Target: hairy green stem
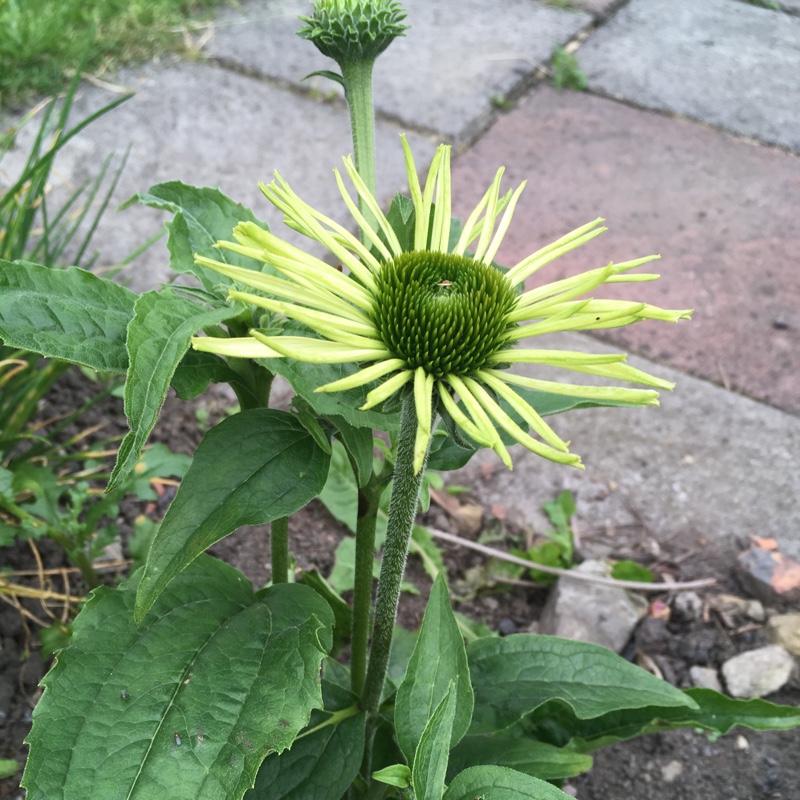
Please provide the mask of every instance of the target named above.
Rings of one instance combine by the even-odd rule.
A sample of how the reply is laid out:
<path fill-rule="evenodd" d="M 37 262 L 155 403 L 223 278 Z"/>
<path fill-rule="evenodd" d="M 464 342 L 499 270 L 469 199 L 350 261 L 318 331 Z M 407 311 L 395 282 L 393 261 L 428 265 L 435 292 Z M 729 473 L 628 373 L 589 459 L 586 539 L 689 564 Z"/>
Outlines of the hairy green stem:
<path fill-rule="evenodd" d="M 357 170 L 371 195 L 376 196 L 375 156 L 374 149 L 374 112 L 372 94 L 372 76 L 374 60 L 364 59 L 340 62 L 345 93 L 345 97 L 349 107 L 355 164 Z M 359 210 L 369 224 L 374 228 L 377 222 L 359 194 L 358 202 Z M 362 241 L 367 241 L 362 232 Z"/>
<path fill-rule="evenodd" d="M 414 471 L 414 449 L 417 426 L 417 419 L 414 398 L 410 393 L 403 402 L 400 429 L 398 435 L 387 529 L 377 593 L 374 629 L 367 675 L 361 702 L 362 706 L 372 717 L 377 714 L 386 677 L 401 585 L 411 536 L 418 506 L 420 489 L 427 453 L 419 474 Z"/>
<path fill-rule="evenodd" d="M 288 582 L 290 564 L 288 534 L 288 517 L 281 517 L 272 521 L 270 532 L 272 578 L 273 585 Z"/>
<path fill-rule="evenodd" d="M 351 642 L 351 687 L 354 694 L 361 695 L 366 674 L 368 643 L 371 624 L 373 582 L 373 571 L 376 525 L 381 493 L 384 485 L 373 472 L 367 485 L 358 491 L 358 512 L 356 530 L 355 574 Z"/>

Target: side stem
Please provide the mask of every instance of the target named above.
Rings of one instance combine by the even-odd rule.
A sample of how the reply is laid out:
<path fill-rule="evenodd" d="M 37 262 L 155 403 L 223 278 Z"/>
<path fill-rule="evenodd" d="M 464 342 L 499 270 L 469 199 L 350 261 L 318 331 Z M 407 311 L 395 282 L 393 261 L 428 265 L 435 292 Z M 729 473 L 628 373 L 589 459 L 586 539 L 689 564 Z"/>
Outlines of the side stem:
<path fill-rule="evenodd" d="M 272 572 L 272 584 L 287 583 L 290 565 L 288 534 L 288 517 L 281 517 L 272 521 L 270 531 L 271 558 Z"/>
<path fill-rule="evenodd" d="M 386 538 L 384 547 L 376 601 L 375 622 L 368 669 L 361 705 L 373 718 L 377 713 L 386 678 L 401 585 L 411 536 L 418 506 L 419 494 L 427 453 L 421 470 L 415 475 L 413 463 L 417 421 L 414 397 L 410 394 L 403 403 L 394 469 Z"/>
<path fill-rule="evenodd" d="M 372 196 L 376 196 L 375 155 L 374 150 L 374 113 L 372 93 L 372 76 L 374 60 L 354 60 L 340 63 L 346 99 L 349 109 L 354 152 L 355 165 L 358 172 Z M 359 194 L 358 202 L 359 210 L 373 229 L 377 225 L 374 217 Z M 362 232 L 362 240 L 366 241 Z"/>

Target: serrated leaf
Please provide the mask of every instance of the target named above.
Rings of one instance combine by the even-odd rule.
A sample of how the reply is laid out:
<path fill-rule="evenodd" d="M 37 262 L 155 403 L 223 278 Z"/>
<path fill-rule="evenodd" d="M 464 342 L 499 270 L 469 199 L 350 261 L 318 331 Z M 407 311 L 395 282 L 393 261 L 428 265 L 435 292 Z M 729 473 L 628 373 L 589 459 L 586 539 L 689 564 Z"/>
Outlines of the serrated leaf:
<path fill-rule="evenodd" d="M 361 712 L 312 733 L 303 732 L 287 752 L 269 755 L 261 766 L 253 789 L 246 794 L 244 800 L 340 800 L 358 773 L 363 758 L 365 742 L 365 714 Z M 308 726 L 312 728 L 323 723 L 332 712 L 355 706 L 357 698 L 350 693 L 323 681 L 323 693 L 325 700 L 325 713 L 315 711 Z"/>
<path fill-rule="evenodd" d="M 500 639 L 480 639 L 468 644 L 467 652 L 475 697 L 475 709 L 470 734 L 491 733 L 509 727 L 548 701 L 559 701 L 569 707 L 578 718 L 591 719 L 613 711 L 657 706 L 663 708 L 695 708 L 695 702 L 687 695 L 601 646 L 555 637 L 530 634 L 516 634 Z"/>
<path fill-rule="evenodd" d="M 224 420 L 207 434 L 196 451 L 192 463 L 153 541 L 139 590 L 136 607 L 137 620 L 141 620 L 155 600 L 173 578 L 206 548 L 243 525 L 262 524 L 295 512 L 318 494 L 324 484 L 329 464 L 329 457 L 294 417 L 286 412 L 267 409 L 255 409 L 238 413 Z"/>
<path fill-rule="evenodd" d="M 457 703 L 457 689 L 455 680 L 451 680 L 444 696 L 429 719 L 421 736 L 414 757 L 412 771 L 412 780 L 416 800 L 440 800 L 443 792 Z"/>
<path fill-rule="evenodd" d="M 507 767 L 543 780 L 555 780 L 574 776 L 591 769 L 593 759 L 587 755 L 529 739 L 499 735 L 497 736 L 467 736 L 451 751 L 448 768 L 449 779 L 471 766 L 488 765 Z"/>
<path fill-rule="evenodd" d="M 111 475 L 107 491 L 113 491 L 132 471 L 155 424 L 177 367 L 189 348 L 191 337 L 205 326 L 217 324 L 236 315 L 236 309 L 230 306 L 211 309 L 179 295 L 168 288 L 158 292 L 148 292 L 139 297 L 134 307 L 134 316 L 128 327 L 126 346 L 129 354 L 129 368 L 125 384 L 124 407 L 130 430 L 120 445 L 116 463 Z"/>
<path fill-rule="evenodd" d="M 570 800 L 570 796 L 546 782 L 509 768 L 493 766 L 475 766 L 464 771 L 455 778 L 443 796 L 443 800 L 476 800 L 481 797 L 487 800 Z"/>
<path fill-rule="evenodd" d="M 204 392 L 210 383 L 237 383 L 238 376 L 234 373 L 223 359 L 213 354 L 189 349 L 178 365 L 173 375 L 171 384 L 179 399 L 186 401 L 198 396 Z"/>
<path fill-rule="evenodd" d="M 204 555 L 168 587 L 141 628 L 133 622 L 133 609 L 138 575 L 116 590 L 104 586 L 94 592 L 74 623 L 73 643 L 59 654 L 56 665 L 44 679 L 45 694 L 34 712 L 34 724 L 27 741 L 31 749 L 23 781 L 29 800 L 69 800 L 164 797 L 173 800 L 235 800 L 252 785 L 260 763 L 268 753 L 285 750 L 322 702 L 319 669 L 329 642 L 333 615 L 316 593 L 300 585 L 280 585 L 254 594 L 251 585 L 237 570 Z"/>
<path fill-rule="evenodd" d="M 125 343 L 127 325 L 132 318 L 136 295 L 124 287 L 79 268 L 60 270 L 23 262 L 0 261 L 0 338 L 10 347 L 25 349 L 42 355 L 86 366 L 99 371 L 124 374 L 129 363 Z"/>
<path fill-rule="evenodd" d="M 394 716 L 398 742 L 408 761 L 412 763 L 424 729 L 447 692 L 451 681 L 455 681 L 456 701 L 450 746 L 457 744 L 469 728 L 473 710 L 473 694 L 464 643 L 450 605 L 448 591 L 444 578 L 440 575 L 433 585 L 413 654 L 409 663 L 405 677 L 397 692 Z"/>
<path fill-rule="evenodd" d="M 263 271 L 270 269 L 261 263 L 227 250 L 218 249 L 213 246 L 219 240 L 231 241 L 233 229 L 240 221 L 251 221 L 268 230 L 267 224 L 257 219 L 250 209 L 233 201 L 217 189 L 210 187 L 196 187 L 175 181 L 155 185 L 145 192 L 139 193 L 124 205 L 138 202 L 151 207 L 174 212 L 175 218 L 166 225 L 169 232 L 167 247 L 170 253 L 170 267 L 174 272 L 194 274 L 209 292 L 220 286 L 226 287 L 231 283 L 229 279 L 195 263 L 194 255 L 198 254 L 233 265 Z M 218 296 L 224 296 L 224 292 L 215 291 Z"/>

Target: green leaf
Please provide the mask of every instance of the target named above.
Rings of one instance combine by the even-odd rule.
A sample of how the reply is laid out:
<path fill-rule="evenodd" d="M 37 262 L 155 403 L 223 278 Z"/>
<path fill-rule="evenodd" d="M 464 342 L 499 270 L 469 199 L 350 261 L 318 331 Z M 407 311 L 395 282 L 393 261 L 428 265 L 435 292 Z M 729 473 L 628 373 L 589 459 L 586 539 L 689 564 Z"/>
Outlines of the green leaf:
<path fill-rule="evenodd" d="M 525 722 L 526 733 L 561 744 L 569 742 L 571 747 L 584 752 L 649 733 L 687 727 L 691 728 L 700 727 L 723 735 L 738 725 L 756 730 L 785 730 L 800 727 L 800 709 L 771 703 L 763 700 L 736 700 L 709 689 L 694 688 L 686 691 L 685 695 L 696 703 L 696 708 L 668 708 L 650 707 L 618 710 L 594 719 L 580 720 L 567 709 L 542 708 Z"/>
<path fill-rule="evenodd" d="M 223 359 L 213 354 L 189 349 L 178 365 L 172 379 L 172 386 L 180 400 L 191 400 L 204 392 L 210 383 L 237 383 L 238 377 Z"/>
<path fill-rule="evenodd" d="M 411 771 L 405 764 L 395 764 L 387 767 L 373 773 L 372 778 L 382 783 L 404 789 L 408 788 L 411 784 Z"/>
<path fill-rule="evenodd" d="M 123 374 L 127 369 L 128 357 L 125 345 L 127 325 L 132 318 L 136 294 L 118 284 L 77 268 L 59 270 L 24 262 L 11 263 L 0 259 L 0 337 L 6 345 L 89 367 L 99 371 Z"/>
<path fill-rule="evenodd" d="M 622 560 L 615 563 L 612 568 L 611 575 L 614 579 L 622 581 L 648 582 L 652 584 L 654 576 L 652 571 L 631 560 Z"/>
<path fill-rule="evenodd" d="M 411 764 L 426 725 L 447 693 L 451 680 L 456 682 L 456 700 L 450 745 L 455 745 L 468 730 L 473 711 L 473 694 L 464 643 L 451 608 L 446 584 L 441 574 L 433 585 L 413 654 L 409 663 L 405 678 L 398 690 L 395 702 L 395 721 L 398 743 Z"/>
<path fill-rule="evenodd" d="M 355 581 L 355 538 L 346 536 L 336 548 L 334 559 L 334 565 L 328 580 L 338 593 L 353 590 Z M 418 595 L 419 591 L 413 584 L 404 580 L 401 584 L 401 590 L 414 595 Z M 373 563 L 373 577 L 378 578 L 380 570 L 380 563 L 376 558 Z"/>
<path fill-rule="evenodd" d="M 334 417 L 339 416 L 352 426 L 358 428 L 371 428 L 392 432 L 399 428 L 399 412 L 388 414 L 375 409 L 363 412 L 360 408 L 366 401 L 366 395 L 377 383 L 346 391 L 334 392 L 315 392 L 318 387 L 353 374 L 361 368 L 356 364 L 315 364 L 299 362 L 292 359 L 265 359 L 257 362 L 287 379 L 298 394 L 305 399 L 320 416 Z M 294 332 L 294 327 L 286 325 L 285 332 Z"/>
<path fill-rule="evenodd" d="M 387 213 L 387 219 L 398 240 L 403 251 L 407 252 L 415 249 L 415 209 L 411 199 L 397 192 L 392 200 L 390 207 Z M 386 242 L 382 233 L 381 238 Z"/>
<path fill-rule="evenodd" d="M 455 681 L 451 679 L 445 694 L 424 729 L 414 756 L 412 771 L 412 779 L 416 800 L 441 800 L 443 792 L 457 702 L 457 690 Z"/>
<path fill-rule="evenodd" d="M 332 444 L 332 454 L 328 476 L 319 498 L 333 516 L 355 533 L 356 528 L 358 508 L 358 486 L 344 445 L 335 440 Z"/>
<path fill-rule="evenodd" d="M 232 241 L 233 228 L 241 221 L 251 221 L 268 230 L 267 224 L 257 219 L 250 209 L 233 201 L 215 188 L 190 186 L 177 181 L 172 181 L 156 185 L 132 198 L 124 207 L 136 202 L 155 208 L 173 212 L 175 216 L 172 222 L 166 224 L 169 234 L 167 246 L 170 253 L 170 267 L 174 272 L 195 274 L 207 290 L 212 291 L 218 286 L 227 287 L 231 283 L 230 279 L 195 263 L 195 253 L 230 264 L 261 271 L 270 269 L 261 263 L 227 250 L 215 248 L 214 244 L 220 240 Z"/>
<path fill-rule="evenodd" d="M 47 627 L 43 628 L 39 631 L 39 636 L 41 643 L 41 653 L 43 658 L 49 658 L 57 652 L 65 647 L 70 643 L 72 636 L 72 627 L 66 623 L 57 622 Z"/>
<path fill-rule="evenodd" d="M 14 759 L 0 759 L 0 780 L 14 776 L 20 768 L 20 763 Z"/>
<path fill-rule="evenodd" d="M 119 448 L 117 460 L 109 481 L 108 491 L 115 489 L 133 469 L 156 422 L 177 366 L 188 350 L 191 337 L 205 326 L 217 324 L 236 315 L 237 311 L 233 306 L 211 309 L 183 297 L 168 288 L 160 292 L 147 292 L 138 299 L 134 307 L 134 316 L 129 325 L 126 344 L 129 355 L 129 368 L 125 386 L 125 411 L 130 429 Z"/>
<path fill-rule="evenodd" d="M 338 429 L 336 436 L 340 440 L 347 452 L 359 488 L 365 487 L 371 476 L 373 468 L 373 455 L 374 447 L 372 429 L 362 427 L 354 427 L 342 417 L 336 416 L 330 420 Z"/>
<path fill-rule="evenodd" d="M 334 650 L 340 649 L 342 644 L 349 638 L 352 624 L 352 611 L 350 606 L 322 576 L 315 569 L 301 573 L 299 581 L 313 589 L 326 601 L 333 611 L 335 619 L 334 638 Z"/>
<path fill-rule="evenodd" d="M 567 705 L 579 719 L 591 719 L 613 711 L 657 706 L 661 708 L 695 708 L 695 703 L 690 697 L 603 647 L 588 643 L 532 634 L 516 634 L 500 639 L 480 639 L 470 643 L 467 650 L 475 697 L 475 710 L 470 733 L 489 733 L 507 728 L 548 701 L 558 701 Z"/>
<path fill-rule="evenodd" d="M 252 786 L 260 763 L 268 753 L 285 751 L 308 721 L 312 710 L 322 705 L 319 670 L 331 637 L 332 613 L 315 592 L 300 585 L 280 585 L 256 593 L 238 570 L 203 555 L 170 585 L 140 628 L 132 619 L 138 574 L 116 591 L 104 586 L 94 592 L 74 623 L 73 643 L 59 654 L 56 665 L 44 679 L 45 694 L 34 712 L 34 724 L 27 741 L 31 750 L 23 780 L 29 800 L 83 800 L 87 798 L 169 798 L 173 800 L 234 800 Z"/>
<path fill-rule="evenodd" d="M 409 552 L 415 554 L 421 559 L 424 569 L 431 579 L 435 581 L 441 573 L 447 579 L 447 572 L 440 549 L 436 544 L 432 534 L 426 527 L 414 524 L 412 531 L 412 536 Z"/>
<path fill-rule="evenodd" d="M 238 413 L 224 420 L 207 434 L 195 453 L 193 461 L 153 541 L 139 590 L 136 607 L 137 620 L 141 621 L 154 601 L 174 577 L 205 549 L 241 526 L 260 524 L 292 514 L 316 496 L 324 484 L 330 459 L 297 420 L 286 412 L 267 409 L 255 409 Z"/>
<path fill-rule="evenodd" d="M 593 759 L 587 755 L 556 747 L 552 745 L 524 738 L 515 738 L 506 735 L 490 736 L 481 735 L 477 736 L 467 736 L 451 751 L 448 769 L 449 779 L 469 767 L 477 765 L 491 765 L 511 768 L 543 780 L 555 780 L 574 776 L 591 769 Z"/>
<path fill-rule="evenodd" d="M 443 800 L 568 800 L 570 796 L 548 783 L 509 768 L 494 766 L 477 766 L 468 769 L 458 775 L 453 781 L 443 796 Z"/>
<path fill-rule="evenodd" d="M 314 732 L 304 732 L 295 740 L 290 749 L 282 753 L 269 755 L 261 766 L 253 789 L 246 794 L 244 800 L 340 800 L 357 775 L 363 758 L 365 743 L 365 713 L 354 713 L 336 724 L 329 725 Z M 310 724 L 312 729 L 330 717 L 330 713 L 356 704 L 357 698 L 348 692 L 340 691 L 323 680 L 323 691 L 325 699 L 325 712 L 314 711 Z M 331 702 L 332 689 L 337 693 L 336 702 Z"/>

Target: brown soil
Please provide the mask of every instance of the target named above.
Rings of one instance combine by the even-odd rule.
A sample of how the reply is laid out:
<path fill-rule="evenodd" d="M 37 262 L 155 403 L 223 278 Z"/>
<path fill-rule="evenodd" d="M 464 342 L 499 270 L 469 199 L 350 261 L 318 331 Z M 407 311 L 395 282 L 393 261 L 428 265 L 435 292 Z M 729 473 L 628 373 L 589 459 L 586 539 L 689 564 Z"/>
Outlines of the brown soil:
<path fill-rule="evenodd" d="M 597 752 L 592 772 L 571 780 L 565 788 L 583 800 L 796 800 L 800 795 L 800 731 L 765 733 L 737 730 L 717 740 L 695 731 L 677 731 L 653 735 Z M 22 741 L 29 727 L 31 711 L 41 691 L 36 687 L 47 667 L 40 657 L 35 633 L 28 630 L 16 610 L 0 604 L 0 758 L 26 758 Z M 758 630 L 732 636 L 712 615 L 707 621 L 661 623 L 650 618 L 639 629 L 627 655 L 632 656 L 637 646 L 653 658 L 666 677 L 680 687 L 688 686 L 688 668 L 694 664 L 715 666 L 735 652 L 759 646 L 763 641 Z M 547 590 L 516 586 L 503 589 L 496 585 L 457 605 L 459 611 L 505 634 L 528 630 L 537 621 Z M 290 525 L 291 546 L 301 568 L 316 568 L 326 575 L 332 567 L 336 546 L 347 532 L 317 500 L 293 516 Z M 196 411 L 207 414 L 209 425 L 221 419 L 233 401 L 219 390 L 188 404 L 169 398 L 153 437 L 178 452 L 191 453 L 201 438 Z M 210 552 L 242 570 L 257 586 L 269 579 L 269 526 L 256 526 L 239 531 L 217 544 Z M 659 559 L 677 564 L 675 576 L 679 580 L 710 574 L 735 591 L 729 563 L 685 561 L 692 542 L 669 541 Z M 421 590 L 420 596 L 403 595 L 399 622 L 409 629 L 419 626 L 430 582 L 419 562 L 411 557 L 407 578 Z M 42 413 L 46 416 L 75 406 L 87 391 L 86 381 L 77 372 L 69 373 Z M 459 586 L 468 570 L 485 562 L 481 555 L 446 545 L 442 550 L 452 585 Z M 102 437 L 125 431 L 120 400 L 109 398 L 80 423 L 84 426 L 106 421 Z M 154 507 L 131 501 L 123 505 L 120 524 L 128 526 L 139 512 L 162 515 L 171 497 L 168 491 Z M 20 546 L 3 551 L 2 565 L 14 569 L 28 569 L 36 566 L 29 547 Z M 46 541 L 38 543 L 46 567 L 64 565 L 60 550 Z M 434 504 L 425 519 L 434 527 L 452 529 L 450 517 Z M 0 797 L 21 798 L 17 776 L 0 782 Z M 800 706 L 800 689 L 790 687 L 770 700 Z M 635 530 L 623 546 L 636 553 Z M 508 539 L 525 535 L 505 525 Z"/>

